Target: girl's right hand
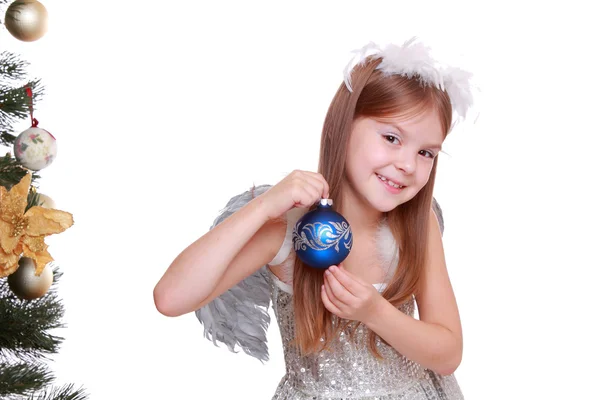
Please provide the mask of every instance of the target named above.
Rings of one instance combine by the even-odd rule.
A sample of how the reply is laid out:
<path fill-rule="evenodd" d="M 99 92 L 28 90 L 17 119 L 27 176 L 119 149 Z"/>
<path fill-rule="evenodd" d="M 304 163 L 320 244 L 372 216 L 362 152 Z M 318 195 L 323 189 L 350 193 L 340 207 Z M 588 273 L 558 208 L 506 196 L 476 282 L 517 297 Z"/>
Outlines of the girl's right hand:
<path fill-rule="evenodd" d="M 322 198 L 329 198 L 329 186 L 322 175 L 318 173 L 307 171 L 295 170 L 263 194 L 263 201 L 267 204 L 268 216 L 271 220 L 279 217 L 294 207 L 307 208 L 313 205 Z"/>

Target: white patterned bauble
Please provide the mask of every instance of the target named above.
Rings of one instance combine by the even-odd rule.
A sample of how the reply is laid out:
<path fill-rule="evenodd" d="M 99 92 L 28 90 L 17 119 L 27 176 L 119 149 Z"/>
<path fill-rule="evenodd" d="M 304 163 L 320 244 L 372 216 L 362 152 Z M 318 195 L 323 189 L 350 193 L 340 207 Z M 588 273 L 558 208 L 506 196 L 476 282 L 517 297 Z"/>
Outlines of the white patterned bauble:
<path fill-rule="evenodd" d="M 31 127 L 20 134 L 15 141 L 14 146 L 14 151 L 15 157 L 19 163 L 30 170 L 37 171 L 49 166 L 55 159 L 57 152 L 57 146 L 56 139 L 47 131 L 43 129 L 35 127 Z"/>

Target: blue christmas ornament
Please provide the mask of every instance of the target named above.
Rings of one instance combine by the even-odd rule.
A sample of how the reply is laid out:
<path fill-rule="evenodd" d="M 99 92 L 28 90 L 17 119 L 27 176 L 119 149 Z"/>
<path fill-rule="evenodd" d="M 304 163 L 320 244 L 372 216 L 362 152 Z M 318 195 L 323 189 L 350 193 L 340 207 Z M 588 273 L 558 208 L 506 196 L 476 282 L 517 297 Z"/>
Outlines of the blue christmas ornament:
<path fill-rule="evenodd" d="M 349 255 L 352 245 L 353 236 L 349 223 L 343 216 L 332 209 L 332 199 L 322 199 L 316 209 L 305 214 L 294 226 L 292 240 L 297 256 L 305 263 L 314 268 L 325 269 L 333 265 L 338 265 Z"/>

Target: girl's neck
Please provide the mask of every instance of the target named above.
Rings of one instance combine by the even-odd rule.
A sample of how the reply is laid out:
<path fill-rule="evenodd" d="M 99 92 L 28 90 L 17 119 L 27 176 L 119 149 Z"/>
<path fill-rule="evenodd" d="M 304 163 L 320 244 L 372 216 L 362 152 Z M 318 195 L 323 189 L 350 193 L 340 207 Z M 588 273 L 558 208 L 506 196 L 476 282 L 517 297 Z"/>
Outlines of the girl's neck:
<path fill-rule="evenodd" d="M 339 211 L 349 223 L 353 231 L 371 231 L 378 228 L 385 214 L 373 208 L 361 197 L 359 197 L 357 193 L 350 189 L 348 190 L 343 190 L 342 199 Z M 347 189 L 349 187 L 345 185 Z"/>

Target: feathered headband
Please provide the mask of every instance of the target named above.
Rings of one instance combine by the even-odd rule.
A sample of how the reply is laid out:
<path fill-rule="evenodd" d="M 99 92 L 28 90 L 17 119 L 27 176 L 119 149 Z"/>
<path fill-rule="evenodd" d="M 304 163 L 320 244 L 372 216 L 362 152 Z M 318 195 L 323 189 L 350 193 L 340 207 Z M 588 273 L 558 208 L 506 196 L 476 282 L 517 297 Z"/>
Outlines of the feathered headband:
<path fill-rule="evenodd" d="M 384 75 L 401 75 L 410 78 L 416 77 L 425 85 L 430 85 L 447 92 L 450 99 L 453 111 L 464 120 L 468 110 L 473 104 L 473 97 L 470 80 L 473 74 L 461 69 L 442 65 L 431 57 L 429 48 L 413 37 L 405 42 L 402 46 L 391 44 L 382 49 L 372 42 L 359 49 L 352 52 L 357 54 L 348 64 L 344 71 L 344 81 L 349 91 L 352 92 L 351 83 L 351 73 L 355 66 L 363 64 L 370 55 L 383 59 L 376 69 L 381 70 Z"/>

